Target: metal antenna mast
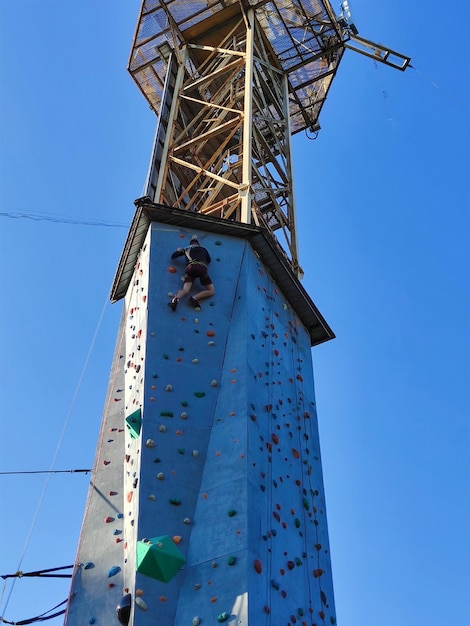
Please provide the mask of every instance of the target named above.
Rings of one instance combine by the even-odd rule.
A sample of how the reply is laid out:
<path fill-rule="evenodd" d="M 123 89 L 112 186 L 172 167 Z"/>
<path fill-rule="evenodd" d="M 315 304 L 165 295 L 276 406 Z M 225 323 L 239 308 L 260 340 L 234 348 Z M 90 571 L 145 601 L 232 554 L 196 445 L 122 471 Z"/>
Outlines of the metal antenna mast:
<path fill-rule="evenodd" d="M 197 2 L 177 0 L 143 1 L 129 62 L 129 71 L 152 108 L 159 116 L 154 155 L 147 183 L 146 195 L 154 202 L 266 228 L 279 243 L 296 273 L 300 273 L 297 244 L 291 149 L 291 136 L 303 130 L 319 130 L 318 118 L 345 49 L 351 48 L 389 65 L 404 70 L 410 59 L 357 36 L 347 3 L 343 3 L 341 16 L 336 16 L 329 2 L 323 0 L 268 2 L 264 0 L 236 0 Z"/>

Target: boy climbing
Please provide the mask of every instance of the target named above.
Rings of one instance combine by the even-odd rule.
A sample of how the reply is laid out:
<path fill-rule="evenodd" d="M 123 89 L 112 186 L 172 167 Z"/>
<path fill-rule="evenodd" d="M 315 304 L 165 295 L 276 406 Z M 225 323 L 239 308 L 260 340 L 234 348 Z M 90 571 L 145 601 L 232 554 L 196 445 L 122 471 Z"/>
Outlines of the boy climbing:
<path fill-rule="evenodd" d="M 214 295 L 214 287 L 211 279 L 208 273 L 207 266 L 211 261 L 210 255 L 206 248 L 200 246 L 198 239 L 194 235 L 190 241 L 189 247 L 185 248 L 178 248 L 171 256 L 172 259 L 182 256 L 186 256 L 187 264 L 185 269 L 184 282 L 183 286 L 167 305 L 175 312 L 179 301 L 182 297 L 189 293 L 195 279 L 199 278 L 201 285 L 206 288 L 190 298 L 190 302 L 193 307 L 198 310 L 200 309 L 200 300 Z"/>

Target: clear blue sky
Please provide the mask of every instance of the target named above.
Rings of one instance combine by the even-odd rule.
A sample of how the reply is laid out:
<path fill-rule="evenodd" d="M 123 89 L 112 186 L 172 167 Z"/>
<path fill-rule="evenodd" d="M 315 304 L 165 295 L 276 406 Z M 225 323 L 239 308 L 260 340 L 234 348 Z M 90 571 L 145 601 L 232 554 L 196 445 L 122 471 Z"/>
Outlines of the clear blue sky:
<path fill-rule="evenodd" d="M 313 351 L 338 620 L 339 626 L 430 626 L 470 623 L 469 389 L 470 385 L 469 203 L 468 199 L 470 118 L 468 75 L 470 56 L 466 35 L 467 4 L 454 1 L 443 15 L 443 3 L 357 0 L 351 5 L 359 33 L 412 56 L 413 67 L 404 74 L 347 51 L 320 118 L 322 129 L 316 142 L 296 135 L 294 153 L 301 262 L 305 271 L 304 285 L 338 337 Z M 23 1 L 0 0 L 0 120 L 1 440 L 0 472 L 92 467 L 121 305 L 105 304 L 133 211 L 133 200 L 142 193 L 156 120 L 125 69 L 140 4 L 138 0 Z M 0 574 L 39 569 L 71 564 L 75 557 L 89 477 L 81 474 L 55 474 L 46 482 L 45 475 L 0 475 Z M 66 598 L 69 583 L 24 578 L 0 591 L 7 621 L 18 621 L 40 614 Z M 83 369 L 104 307 L 104 313 L 88 363 Z M 18 214 L 49 217 L 58 221 L 18 218 Z M 62 223 L 103 221 L 111 226 Z M 40 500 L 41 508 L 28 535 Z"/>

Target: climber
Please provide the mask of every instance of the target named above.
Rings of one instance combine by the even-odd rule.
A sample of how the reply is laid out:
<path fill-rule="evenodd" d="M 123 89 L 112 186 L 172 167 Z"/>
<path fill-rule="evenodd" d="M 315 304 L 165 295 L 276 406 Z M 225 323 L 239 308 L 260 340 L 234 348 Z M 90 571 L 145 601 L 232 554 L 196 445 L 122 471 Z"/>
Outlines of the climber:
<path fill-rule="evenodd" d="M 188 294 L 192 286 L 195 279 L 199 278 L 201 285 L 206 288 L 190 298 L 190 303 L 196 310 L 200 310 L 200 300 L 214 295 L 214 287 L 211 279 L 208 273 L 207 266 L 211 261 L 210 255 L 206 248 L 200 246 L 197 237 L 193 236 L 190 241 L 189 247 L 185 248 L 178 248 L 171 256 L 172 259 L 182 256 L 186 256 L 187 264 L 185 269 L 184 282 L 183 286 L 167 305 L 175 312 L 180 298 Z"/>

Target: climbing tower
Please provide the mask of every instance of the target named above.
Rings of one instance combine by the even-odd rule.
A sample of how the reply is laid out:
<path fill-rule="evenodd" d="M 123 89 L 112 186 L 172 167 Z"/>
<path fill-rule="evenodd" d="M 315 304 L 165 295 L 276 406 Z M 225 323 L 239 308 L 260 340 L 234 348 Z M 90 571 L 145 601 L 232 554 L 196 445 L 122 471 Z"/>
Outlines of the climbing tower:
<path fill-rule="evenodd" d="M 143 0 L 128 69 L 159 120 L 144 195 L 136 201 L 136 211 L 112 286 L 111 301 L 123 300 L 123 309 L 65 624 L 194 626 L 226 622 L 244 626 L 319 625 L 336 623 L 310 347 L 333 338 L 334 334 L 300 283 L 291 159 L 291 137 L 296 131 L 318 132 L 318 117 L 344 50 L 359 39 L 346 15 L 337 16 L 325 0 Z M 183 298 L 174 312 L 167 304 L 180 286 L 185 265 L 170 256 L 177 248 L 186 248 L 194 234 L 213 258 L 209 268 L 216 294 L 196 310 Z M 374 57 L 402 69 L 407 59 L 380 46 L 373 48 Z"/>

